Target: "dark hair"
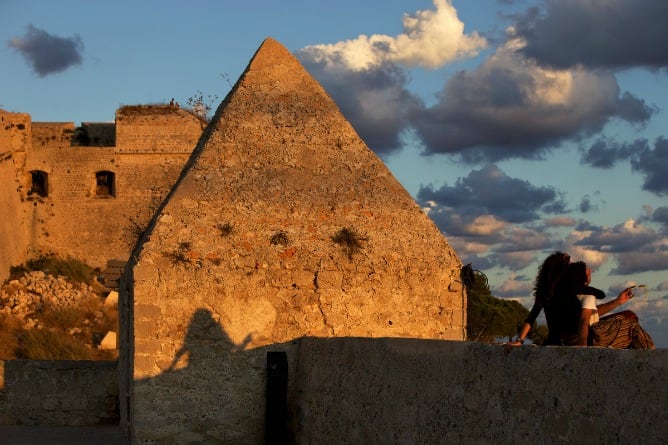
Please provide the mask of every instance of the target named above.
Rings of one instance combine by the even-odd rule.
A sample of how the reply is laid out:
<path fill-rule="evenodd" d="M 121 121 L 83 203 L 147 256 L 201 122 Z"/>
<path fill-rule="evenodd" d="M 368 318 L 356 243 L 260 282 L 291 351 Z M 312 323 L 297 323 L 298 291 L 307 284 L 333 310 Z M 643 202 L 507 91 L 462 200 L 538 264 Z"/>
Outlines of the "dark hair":
<path fill-rule="evenodd" d="M 569 265 L 564 276 L 564 285 L 565 289 L 576 292 L 586 286 L 588 281 L 587 274 L 587 264 L 581 261 L 578 261 Z"/>
<path fill-rule="evenodd" d="M 544 305 L 553 297 L 556 286 L 564 275 L 568 267 L 570 260 L 570 256 L 565 253 L 557 251 L 548 256 L 539 268 L 534 287 L 534 295 L 536 302 L 540 303 Z"/>

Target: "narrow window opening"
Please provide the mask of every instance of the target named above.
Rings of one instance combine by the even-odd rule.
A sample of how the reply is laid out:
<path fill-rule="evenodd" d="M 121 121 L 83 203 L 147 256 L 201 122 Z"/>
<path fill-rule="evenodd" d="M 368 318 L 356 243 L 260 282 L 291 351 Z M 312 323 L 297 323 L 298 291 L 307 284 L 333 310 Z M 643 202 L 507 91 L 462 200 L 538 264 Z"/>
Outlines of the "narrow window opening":
<path fill-rule="evenodd" d="M 28 192 L 28 196 L 48 197 L 48 174 L 43 171 L 35 170 L 30 172 L 31 183 Z"/>
<path fill-rule="evenodd" d="M 113 172 L 107 171 L 101 171 L 96 173 L 96 197 L 115 197 L 115 176 Z"/>

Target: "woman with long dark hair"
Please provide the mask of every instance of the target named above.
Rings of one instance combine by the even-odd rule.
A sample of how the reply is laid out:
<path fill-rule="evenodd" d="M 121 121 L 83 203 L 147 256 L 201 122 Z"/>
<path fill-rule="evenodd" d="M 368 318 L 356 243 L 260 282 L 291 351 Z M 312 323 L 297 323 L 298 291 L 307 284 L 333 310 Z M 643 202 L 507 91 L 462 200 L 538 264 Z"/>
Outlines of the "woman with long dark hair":
<path fill-rule="evenodd" d="M 557 285 L 564 274 L 570 262 L 570 255 L 557 251 L 548 256 L 539 267 L 533 290 L 534 300 L 534 304 L 518 335 L 516 340 L 509 344 L 515 346 L 523 344 L 533 324 L 542 310 L 545 310 L 545 314 L 548 327 L 548 338 L 544 344 L 547 345 L 557 345 L 562 343 L 556 325 L 553 321 L 552 312 L 550 309 L 550 303 L 555 294 Z"/>

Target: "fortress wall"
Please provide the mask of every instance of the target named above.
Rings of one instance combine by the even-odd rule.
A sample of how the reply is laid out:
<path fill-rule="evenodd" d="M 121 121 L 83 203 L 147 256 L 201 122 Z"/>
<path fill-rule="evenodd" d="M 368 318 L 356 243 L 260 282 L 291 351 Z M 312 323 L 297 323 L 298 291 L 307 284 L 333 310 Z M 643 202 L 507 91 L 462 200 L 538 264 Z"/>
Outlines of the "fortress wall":
<path fill-rule="evenodd" d="M 120 153 L 190 153 L 197 143 L 207 123 L 191 113 L 181 109 L 168 106 L 154 106 L 128 106 L 120 108 L 116 114 L 116 145 Z"/>
<path fill-rule="evenodd" d="M 82 122 L 82 128 L 85 129 L 87 135 L 90 141 L 90 146 L 99 146 L 110 147 L 115 146 L 116 126 L 113 122 L 108 123 L 104 122 L 103 123 L 93 122 Z"/>
<path fill-rule="evenodd" d="M 176 180 L 188 155 L 129 155 L 117 154 L 114 147 L 69 147 L 65 149 L 42 150 L 28 155 L 25 171 L 40 170 L 48 173 L 48 198 L 31 198 L 28 207 L 26 223 L 31 235 L 31 254 L 55 252 L 80 259 L 95 267 L 103 268 L 109 259 L 127 259 L 140 231 L 147 223 L 156 207 Z M 112 171 L 115 176 L 114 197 L 96 197 L 96 171 Z"/>
<path fill-rule="evenodd" d="M 32 132 L 31 131 L 31 118 L 29 114 L 25 113 L 11 113 L 0 109 L 0 154 L 3 158 L 7 153 L 15 151 L 24 151 L 26 147 L 30 146 Z"/>
<path fill-rule="evenodd" d="M 0 259 L 0 278 L 6 278 L 10 265 L 20 264 L 30 257 L 48 253 L 75 257 L 102 269 L 109 259 L 126 260 L 139 235 L 150 219 L 154 211 L 175 182 L 198 140 L 206 123 L 189 112 L 169 106 L 123 107 L 118 113 L 119 123 L 83 123 L 79 130 L 70 122 L 44 122 L 32 123 L 28 114 L 8 113 L 0 110 L 0 156 L 0 172 L 3 178 L 11 179 L 0 184 L 0 206 L 7 217 L 0 220 L 0 241 L 4 241 Z M 113 196 L 98 196 L 96 174 L 100 171 L 114 172 Z M 31 192 L 33 169 L 47 174 L 48 193 L 46 197 Z M 80 146 L 86 137 L 90 143 L 99 142 L 101 146 Z M 118 128 L 120 142 L 128 145 L 113 146 Z"/>
<path fill-rule="evenodd" d="M 471 342 L 394 338 L 300 338 L 290 342 L 245 350 L 213 344 L 218 330 L 203 317 L 191 326 L 190 337 L 177 361 L 165 361 L 162 374 L 135 379 L 132 423 L 123 422 L 135 444 L 215 443 L 219 444 L 262 443 L 265 437 L 268 367 L 268 351 L 284 351 L 287 355 L 287 443 L 328 445 L 355 444 L 505 444 L 528 443 L 553 444 L 663 444 L 668 436 L 668 415 L 664 410 L 668 397 L 665 375 L 668 370 L 668 350 L 617 350 L 601 348 L 521 347 L 504 356 L 503 346 Z M 136 348 L 147 351 L 152 345 L 142 341 Z M 169 385 L 169 392 L 155 392 L 156 386 Z M 196 342 L 198 337 L 209 342 Z"/>
<path fill-rule="evenodd" d="M 299 347 L 297 375 L 288 376 L 296 381 L 290 404 L 291 423 L 296 443 L 341 444 L 383 444 L 492 443 L 593 444 L 628 443 L 661 444 L 668 438 L 668 415 L 664 408 L 668 399 L 668 385 L 664 382 L 668 368 L 668 350 L 617 350 L 601 348 L 549 347 L 522 347 L 504 356 L 502 346 L 468 342 L 433 341 L 410 339 L 324 339 L 304 338 Z"/>
<path fill-rule="evenodd" d="M 179 400 L 181 411 L 169 410 L 158 399 L 155 410 L 135 412 L 134 444 L 175 444 L 199 438 L 208 443 L 262 443 L 264 436 L 266 357 L 267 351 L 286 351 L 288 359 L 288 443 L 348 444 L 527 443 L 556 444 L 628 443 L 663 444 L 668 436 L 668 415 L 663 408 L 668 400 L 668 388 L 664 382 L 668 366 L 668 350 L 642 351 L 593 348 L 522 347 L 504 356 L 501 346 L 467 342 L 406 339 L 337 338 L 333 339 L 303 338 L 291 342 L 235 353 L 244 358 L 245 366 L 226 361 L 205 348 L 189 350 L 190 364 L 137 383 L 144 391 L 159 380 L 173 383 L 168 401 Z M 0 424 L 89 425 L 117 421 L 118 362 L 0 360 Z M 201 401 L 235 402 L 236 410 L 225 410 L 222 422 L 204 431 L 198 428 L 211 412 L 201 411 Z M 261 377 L 261 388 L 245 388 L 226 378 L 230 374 L 254 373 Z M 213 386 L 204 388 L 201 384 L 212 371 L 222 377 Z M 260 398 L 248 397 L 258 391 Z"/>
<path fill-rule="evenodd" d="M 28 243 L 28 237 L 26 229 L 21 223 L 25 209 L 21 204 L 21 198 L 18 192 L 22 184 L 19 172 L 25 160 L 25 147 L 30 146 L 31 134 L 31 122 L 30 115 L 22 113 L 10 113 L 0 110 L 0 208 L 2 212 L 0 219 L 0 281 L 4 281 L 9 275 L 9 266 L 18 265 L 25 261 L 25 254 Z"/>
<path fill-rule="evenodd" d="M 75 126 L 73 122 L 32 122 L 32 141 L 31 149 L 37 151 L 44 149 L 70 147 L 72 143 L 72 137 L 74 134 Z"/>
<path fill-rule="evenodd" d="M 12 360 L 0 362 L 0 425 L 91 425 L 116 423 L 118 419 L 118 361 L 52 361 Z"/>
<path fill-rule="evenodd" d="M 28 235 L 25 227 L 21 223 L 24 209 L 16 191 L 19 186 L 19 181 L 17 177 L 13 157 L 0 159 L 0 206 L 2 213 L 0 220 L 0 282 L 4 281 L 9 275 L 9 268 L 22 263 L 26 260 L 25 255 L 28 244 Z"/>

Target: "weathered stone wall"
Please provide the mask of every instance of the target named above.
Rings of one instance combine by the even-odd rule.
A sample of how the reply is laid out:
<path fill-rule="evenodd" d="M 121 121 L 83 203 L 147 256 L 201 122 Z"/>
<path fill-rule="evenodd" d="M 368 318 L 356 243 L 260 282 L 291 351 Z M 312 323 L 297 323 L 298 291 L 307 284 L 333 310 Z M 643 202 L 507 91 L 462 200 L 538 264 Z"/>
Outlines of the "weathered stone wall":
<path fill-rule="evenodd" d="M 600 348 L 530 347 L 517 348 L 504 356 L 502 346 L 476 343 L 403 339 L 310 339 L 300 341 L 297 374 L 288 377 L 295 380 L 290 403 L 292 443 L 345 444 L 386 444 L 391 443 L 432 444 L 443 443 L 506 444 L 529 443 L 554 444 L 664 444 L 668 436 L 668 415 L 664 408 L 668 400 L 668 385 L 664 382 L 668 368 L 668 350 L 617 350 Z"/>
<path fill-rule="evenodd" d="M 9 153 L 16 151 L 24 151 L 26 147 L 30 146 L 32 136 L 31 121 L 30 115 L 25 113 L 11 113 L 0 109 L 0 154 L 4 157 Z"/>
<path fill-rule="evenodd" d="M 9 266 L 18 264 L 35 255 L 51 253 L 78 258 L 95 267 L 103 268 L 109 259 L 126 260 L 141 231 L 145 228 L 153 213 L 175 182 L 194 147 L 206 123 L 189 112 L 169 106 L 138 106 L 119 109 L 117 123 L 89 123 L 81 125 L 90 143 L 99 142 L 102 146 L 72 146 L 80 143 L 73 123 L 31 123 L 29 115 L 0 111 L 3 126 L 0 130 L 0 167 L 3 181 L 0 185 L 0 206 L 5 216 L 0 223 L 0 241 L 4 247 L 0 255 L 0 279 L 8 276 Z M 100 171 L 112 171 L 115 178 L 113 196 L 96 196 L 96 173 Z M 48 177 L 47 197 L 31 193 L 31 171 L 43 171 Z M 120 141 L 129 145 L 112 146 L 114 128 L 121 135 Z"/>
<path fill-rule="evenodd" d="M 120 292 L 129 309 L 122 312 L 122 325 L 131 330 L 121 338 L 130 380 L 122 392 L 131 407 L 130 420 L 139 440 L 162 440 L 174 433 L 201 443 L 218 440 L 259 443 L 263 412 L 263 356 L 260 348 L 307 336 L 326 337 L 400 337 L 464 339 L 466 297 L 459 278 L 461 262 L 447 240 L 381 161 L 360 138 L 325 91 L 284 47 L 268 38 L 216 114 L 174 188 L 161 208 L 145 240 L 138 246 Z M 182 381 L 187 389 L 174 398 L 174 381 Z M 185 431 L 176 426 L 189 423 Z"/>
<path fill-rule="evenodd" d="M 0 110 L 0 208 L 2 212 L 0 219 L 0 281 L 4 281 L 9 275 L 10 266 L 19 264 L 25 261 L 29 241 L 27 229 L 22 223 L 26 210 L 21 201 L 20 190 L 23 178 L 19 170 L 23 165 L 25 157 L 25 147 L 30 145 L 31 135 L 31 122 L 29 114 L 17 113 L 8 113 Z"/>
<path fill-rule="evenodd" d="M 32 145 L 28 149 L 36 150 L 54 148 L 63 148 L 72 146 L 72 138 L 74 134 L 75 126 L 73 122 L 32 122 Z"/>
<path fill-rule="evenodd" d="M 290 444 L 444 444 L 448 443 L 495 444 L 537 443 L 546 444 L 664 444 L 668 434 L 668 414 L 663 409 L 668 401 L 668 385 L 664 385 L 668 364 L 668 350 L 617 350 L 601 348 L 518 347 L 506 355 L 500 345 L 465 342 L 395 338 L 307 338 L 240 351 L 228 339 L 227 348 L 215 341 L 225 334 L 205 310 L 195 316 L 182 350 L 172 363 L 166 363 L 163 373 L 135 380 L 135 397 L 157 397 L 146 409 L 135 408 L 131 429 L 132 444 L 177 444 L 190 443 L 235 444 L 264 443 L 265 433 L 267 351 L 286 351 L 288 359 L 287 437 Z M 170 392 L 155 392 L 159 386 L 169 386 Z"/>
<path fill-rule="evenodd" d="M 116 111 L 116 145 L 120 153 L 191 153 L 207 123 L 188 111 L 170 106 L 125 106 Z"/>
<path fill-rule="evenodd" d="M 119 414 L 118 405 L 118 363 L 114 361 L 47 361 L 14 360 L 0 362 L 0 425 L 88 425 L 117 423 Z"/>
<path fill-rule="evenodd" d="M 34 197 L 29 199 L 29 214 L 27 220 L 31 235 L 31 252 L 53 252 L 78 258 L 95 267 L 103 267 L 108 259 L 126 259 L 141 229 L 145 227 L 154 210 L 176 180 L 188 155 L 166 155 L 149 159 L 145 156 L 120 154 L 112 147 L 70 147 L 66 149 L 43 150 L 30 154 L 26 160 L 25 171 L 42 170 L 48 173 L 49 184 L 48 197 L 44 198 Z M 115 174 L 114 196 L 96 196 L 96 175 L 97 171 L 111 171 Z"/>

